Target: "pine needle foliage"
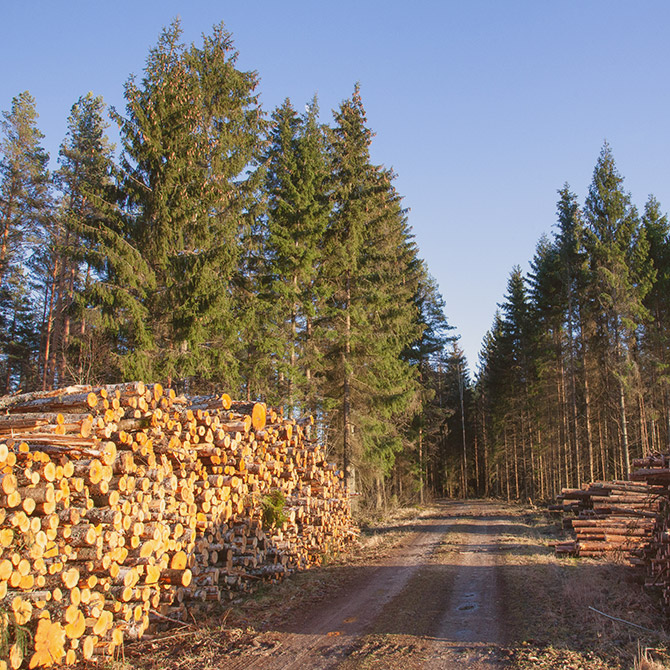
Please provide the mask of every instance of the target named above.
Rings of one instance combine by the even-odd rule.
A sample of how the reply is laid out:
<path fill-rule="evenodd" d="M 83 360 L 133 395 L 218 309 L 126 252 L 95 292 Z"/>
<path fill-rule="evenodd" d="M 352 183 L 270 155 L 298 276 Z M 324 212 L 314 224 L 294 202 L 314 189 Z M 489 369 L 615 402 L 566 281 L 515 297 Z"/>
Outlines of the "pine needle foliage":
<path fill-rule="evenodd" d="M 261 503 L 263 524 L 266 529 L 277 527 L 281 527 L 288 519 L 284 510 L 286 503 L 286 498 L 281 490 L 276 489 L 261 497 Z"/>

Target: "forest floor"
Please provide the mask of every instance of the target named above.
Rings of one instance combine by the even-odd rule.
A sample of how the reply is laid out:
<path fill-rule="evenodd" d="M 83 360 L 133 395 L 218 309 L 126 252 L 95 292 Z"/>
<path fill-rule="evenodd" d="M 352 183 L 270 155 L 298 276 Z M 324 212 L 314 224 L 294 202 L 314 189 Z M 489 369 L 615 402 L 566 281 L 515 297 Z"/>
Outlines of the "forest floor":
<path fill-rule="evenodd" d="M 670 668 L 670 624 L 655 598 L 644 590 L 638 572 L 621 562 L 555 557 L 549 542 L 563 536 L 556 519 L 539 510 L 493 501 L 443 501 L 417 509 L 403 510 L 391 519 L 365 529 L 357 546 L 320 568 L 300 573 L 241 602 L 224 607 L 208 620 L 172 630 L 125 647 L 123 659 L 113 663 L 113 670 L 181 670 L 370 670 L 529 669 L 594 670 Z M 591 608 L 647 628 L 653 633 L 607 618 Z"/>

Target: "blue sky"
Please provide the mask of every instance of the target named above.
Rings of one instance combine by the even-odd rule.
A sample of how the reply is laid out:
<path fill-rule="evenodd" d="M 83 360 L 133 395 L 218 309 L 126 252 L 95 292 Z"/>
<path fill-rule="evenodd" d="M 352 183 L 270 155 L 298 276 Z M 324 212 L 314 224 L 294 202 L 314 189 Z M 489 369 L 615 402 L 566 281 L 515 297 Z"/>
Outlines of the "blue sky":
<path fill-rule="evenodd" d="M 31 1 L 4 0 L 2 7 L 0 109 L 9 110 L 12 97 L 27 88 L 35 98 L 47 149 L 55 159 L 72 103 L 89 90 L 123 109 L 123 84 L 131 73 L 141 74 L 149 48 L 155 44 L 161 28 L 180 15 L 186 41 L 197 41 L 223 20 L 240 54 L 238 66 L 259 72 L 261 100 L 268 113 L 288 96 L 299 110 L 317 92 L 324 122 L 359 81 L 370 126 L 376 133 L 372 149 L 373 160 L 394 168 L 419 248 L 445 297 L 447 318 L 461 336 L 461 343 L 474 369 L 481 340 L 490 325 L 514 264 L 526 268 L 541 234 L 552 232 L 558 189 L 567 181 L 583 202 L 600 148 L 608 140 L 626 187 L 641 210 L 650 192 L 659 199 L 664 212 L 670 207 L 669 57 L 670 3 L 665 1 L 575 0 L 412 0 L 340 0 L 334 4 L 311 0 L 201 0 Z"/>

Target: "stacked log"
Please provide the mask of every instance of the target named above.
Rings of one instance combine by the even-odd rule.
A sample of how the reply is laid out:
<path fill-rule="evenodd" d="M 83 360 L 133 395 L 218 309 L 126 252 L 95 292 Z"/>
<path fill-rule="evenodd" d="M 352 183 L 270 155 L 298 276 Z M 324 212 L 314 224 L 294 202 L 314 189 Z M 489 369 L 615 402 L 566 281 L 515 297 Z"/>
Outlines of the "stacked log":
<path fill-rule="evenodd" d="M 227 395 L 186 398 L 160 386 L 135 383 L 93 388 L 86 386 L 0 398 L 0 507 L 0 612 L 0 624 L 11 644 L 10 656 L 0 663 L 13 668 L 109 657 L 126 640 L 140 638 L 149 628 L 167 620 L 185 620 L 218 603 L 254 589 L 261 582 L 276 582 L 291 572 L 320 563 L 325 552 L 341 550 L 355 533 L 341 473 L 327 461 L 322 447 L 310 437 L 311 417 L 301 421 L 283 419 L 278 412 L 260 403 L 233 402 Z M 23 630 L 32 634 L 32 647 L 25 659 L 19 639 Z M 267 512 L 278 502 L 284 505 L 274 517 Z"/>
<path fill-rule="evenodd" d="M 634 565 L 644 565 L 646 553 L 661 515 L 667 489 L 661 486 L 635 481 L 615 481 L 611 482 L 592 482 L 579 489 L 563 489 L 557 499 L 559 503 L 549 508 L 573 514 L 564 518 L 564 527 L 574 530 L 575 539 L 555 544 L 555 553 L 594 557 L 617 555 Z"/>
<path fill-rule="evenodd" d="M 665 504 L 661 512 L 660 517 L 645 553 L 645 562 L 647 570 L 646 586 L 659 588 L 666 607 L 670 607 L 670 537 L 668 511 L 670 500 L 670 454 L 654 454 L 641 459 L 635 459 L 632 464 L 636 469 L 632 475 L 633 479 L 649 482 L 657 486 L 665 491 Z"/>

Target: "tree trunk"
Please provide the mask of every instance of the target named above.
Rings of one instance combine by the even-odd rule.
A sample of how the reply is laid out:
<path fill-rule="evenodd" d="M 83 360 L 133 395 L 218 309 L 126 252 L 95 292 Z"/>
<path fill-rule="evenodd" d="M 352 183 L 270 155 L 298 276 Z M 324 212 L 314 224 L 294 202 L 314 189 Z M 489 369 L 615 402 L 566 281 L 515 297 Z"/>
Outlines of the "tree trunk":
<path fill-rule="evenodd" d="M 484 493 L 485 497 L 489 497 L 490 493 L 490 478 L 489 467 L 488 448 L 489 450 L 486 420 L 486 413 L 482 410 L 482 430 L 483 452 L 484 487 Z"/>
<path fill-rule="evenodd" d="M 590 394 L 589 375 L 587 365 L 587 359 L 585 350 L 583 356 L 584 377 L 583 384 L 585 412 L 585 421 L 587 445 L 589 455 L 590 471 L 590 481 L 594 481 L 595 477 L 594 472 L 594 456 L 593 441 L 591 419 L 591 401 Z M 606 474 L 603 468 L 602 477 L 606 479 Z"/>
<path fill-rule="evenodd" d="M 463 478 L 462 476 L 463 484 L 463 497 L 467 499 L 468 495 L 468 485 L 467 462 L 466 428 L 465 427 L 464 400 L 463 380 L 460 366 L 460 362 L 458 366 L 460 403 L 461 415 L 462 437 L 463 463 Z"/>
<path fill-rule="evenodd" d="M 349 362 L 351 350 L 351 281 L 350 270 L 347 270 L 346 275 L 345 323 L 345 344 L 342 356 L 343 378 L 343 403 L 342 407 L 343 421 L 343 468 L 345 483 L 348 488 L 349 486 L 350 433 L 351 428 L 350 421 L 350 381 Z"/>
<path fill-rule="evenodd" d="M 9 235 L 10 226 L 12 215 L 14 196 L 13 189 L 11 189 L 10 194 L 6 201 L 5 211 L 3 216 L 4 220 L 2 238 L 2 242 L 0 246 L 0 288 L 2 287 L 4 279 L 5 269 L 7 262 Z"/>
<path fill-rule="evenodd" d="M 56 285 L 57 263 L 54 263 L 51 279 L 51 288 L 49 298 L 44 350 L 43 367 L 42 391 L 52 387 L 52 381 L 50 377 L 50 371 L 52 368 L 51 345 L 54 316 L 54 296 Z"/>
<path fill-rule="evenodd" d="M 516 424 L 513 429 L 513 452 L 514 462 L 515 492 L 515 499 L 519 500 L 520 496 L 520 482 L 519 477 L 518 456 L 517 433 L 517 429 Z"/>
<path fill-rule="evenodd" d="M 630 459 L 629 452 L 628 434 L 626 410 L 625 397 L 625 392 L 623 380 L 619 380 L 619 408 L 621 428 L 621 439 L 622 461 L 623 477 L 626 481 L 629 476 Z"/>

